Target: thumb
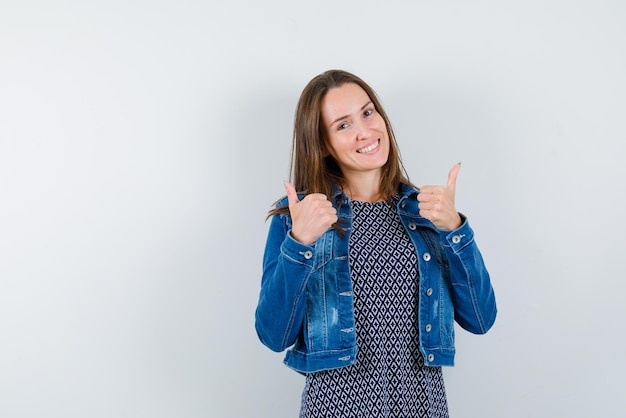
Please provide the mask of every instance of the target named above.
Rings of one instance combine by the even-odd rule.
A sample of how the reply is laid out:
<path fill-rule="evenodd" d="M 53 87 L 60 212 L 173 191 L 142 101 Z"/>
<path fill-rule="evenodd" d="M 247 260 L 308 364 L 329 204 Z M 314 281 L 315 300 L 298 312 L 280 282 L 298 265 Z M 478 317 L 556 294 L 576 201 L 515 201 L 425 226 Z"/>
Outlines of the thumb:
<path fill-rule="evenodd" d="M 294 187 L 289 181 L 285 180 L 284 181 L 284 185 L 287 193 L 288 201 L 290 207 L 298 203 L 299 201 L 297 194 L 297 193 Z"/>
<path fill-rule="evenodd" d="M 456 188 L 456 184 L 458 173 L 460 169 L 461 165 L 460 161 L 452 167 L 448 175 L 447 188 L 451 189 L 454 191 Z"/>

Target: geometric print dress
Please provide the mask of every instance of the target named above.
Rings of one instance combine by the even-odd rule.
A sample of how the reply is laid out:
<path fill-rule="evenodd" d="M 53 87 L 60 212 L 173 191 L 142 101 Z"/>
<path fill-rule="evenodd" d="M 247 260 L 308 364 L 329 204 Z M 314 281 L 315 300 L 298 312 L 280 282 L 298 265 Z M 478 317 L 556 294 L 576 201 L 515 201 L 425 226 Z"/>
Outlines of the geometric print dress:
<path fill-rule="evenodd" d="M 356 362 L 350 366 L 307 374 L 302 398 L 300 418 L 326 417 L 339 418 L 416 418 L 420 417 L 448 418 L 447 401 L 441 367 L 426 367 L 418 345 L 418 295 L 419 273 L 415 248 L 402 225 L 396 209 L 398 195 L 390 202 L 370 202 L 352 201 L 353 226 L 349 244 L 350 268 L 353 287 L 354 309 L 358 352 Z"/>

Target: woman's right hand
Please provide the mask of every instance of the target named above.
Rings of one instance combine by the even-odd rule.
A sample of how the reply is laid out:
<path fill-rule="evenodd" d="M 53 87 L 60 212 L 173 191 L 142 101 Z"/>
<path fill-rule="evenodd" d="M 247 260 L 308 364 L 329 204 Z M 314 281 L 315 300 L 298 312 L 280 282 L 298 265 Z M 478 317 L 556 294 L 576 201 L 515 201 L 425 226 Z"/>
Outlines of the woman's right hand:
<path fill-rule="evenodd" d="M 289 181 L 284 181 L 287 194 L 290 213 L 292 220 L 292 225 L 291 234 L 293 238 L 303 244 L 308 245 L 312 244 L 327 230 L 338 221 L 337 212 L 325 194 L 317 193 L 307 195 L 301 200 L 298 199 L 297 193 L 293 185 Z"/>

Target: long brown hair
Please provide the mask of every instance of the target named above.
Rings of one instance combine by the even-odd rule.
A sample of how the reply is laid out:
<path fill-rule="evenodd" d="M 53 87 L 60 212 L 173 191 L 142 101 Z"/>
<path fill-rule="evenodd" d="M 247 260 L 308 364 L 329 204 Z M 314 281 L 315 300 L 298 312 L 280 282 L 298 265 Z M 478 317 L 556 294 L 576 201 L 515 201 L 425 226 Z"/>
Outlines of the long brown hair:
<path fill-rule="evenodd" d="M 296 108 L 291 156 L 291 168 L 290 172 L 295 189 L 300 193 L 321 193 L 330 197 L 335 186 L 343 187 L 345 179 L 338 164 L 332 156 L 325 153 L 325 133 L 323 125 L 321 112 L 322 102 L 328 91 L 347 83 L 353 83 L 361 87 L 368 95 L 376 110 L 382 117 L 385 123 L 390 142 L 388 159 L 382 170 L 380 189 L 380 195 L 389 200 L 397 192 L 400 183 L 410 184 L 408 177 L 402 163 L 399 151 L 390 121 L 378 97 L 373 89 L 358 76 L 342 70 L 328 70 L 312 79 L 306 86 L 301 94 Z M 271 210 L 269 216 L 279 213 L 286 213 L 288 208 L 283 207 Z"/>

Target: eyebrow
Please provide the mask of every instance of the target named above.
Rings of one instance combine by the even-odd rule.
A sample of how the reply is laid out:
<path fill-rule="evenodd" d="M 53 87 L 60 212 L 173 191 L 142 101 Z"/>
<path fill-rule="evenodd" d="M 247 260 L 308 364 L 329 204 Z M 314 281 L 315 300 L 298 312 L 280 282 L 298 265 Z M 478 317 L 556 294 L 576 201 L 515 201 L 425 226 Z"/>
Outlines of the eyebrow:
<path fill-rule="evenodd" d="M 340 121 L 349 117 L 351 115 L 346 115 L 341 117 L 340 117 L 333 121 L 329 126 L 333 126 L 336 123 Z M 360 111 L 364 110 L 366 108 L 373 103 L 372 102 L 371 100 L 369 101 L 361 107 Z"/>

